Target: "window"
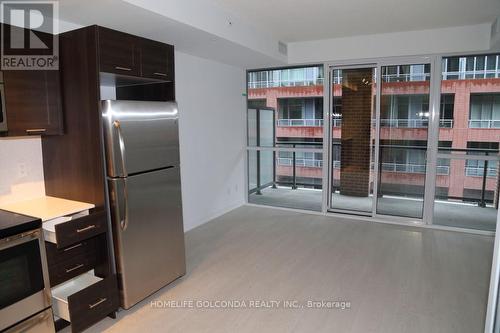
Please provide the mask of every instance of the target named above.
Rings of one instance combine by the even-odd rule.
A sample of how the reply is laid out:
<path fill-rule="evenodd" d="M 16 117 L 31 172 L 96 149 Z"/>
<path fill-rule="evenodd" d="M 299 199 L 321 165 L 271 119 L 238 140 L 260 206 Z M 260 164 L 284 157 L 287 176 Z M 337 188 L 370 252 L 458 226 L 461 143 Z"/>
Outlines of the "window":
<path fill-rule="evenodd" d="M 458 57 L 449 57 L 451 58 L 447 58 L 443 59 L 443 74 L 444 72 L 443 78 L 444 80 L 449 79 L 458 79 L 459 77 L 460 65 L 460 58 Z"/>
<path fill-rule="evenodd" d="M 300 98 L 302 99 L 293 98 L 289 99 L 285 98 L 278 100 L 279 110 L 279 119 L 282 120 L 292 119 L 301 120 L 318 120 L 317 124 L 314 125 L 314 122 L 294 122 L 289 126 L 313 126 L 318 126 L 322 124 L 323 114 L 323 98 Z"/>
<path fill-rule="evenodd" d="M 251 109 L 265 108 L 266 106 L 266 100 L 264 99 L 251 99 L 253 100 L 248 100 L 248 108 Z"/>
<path fill-rule="evenodd" d="M 416 95 L 387 95 L 385 99 L 386 105 L 382 104 L 381 121 L 381 126 L 390 127 L 420 128 L 427 127 L 428 123 L 429 100 L 427 95 L 414 94 Z"/>
<path fill-rule="evenodd" d="M 304 101 L 303 99 L 281 99 L 278 101 L 280 113 L 280 119 L 303 119 Z"/>
<path fill-rule="evenodd" d="M 430 65 L 426 64 L 418 65 L 409 65 L 387 66 L 382 67 L 382 76 L 384 82 L 395 82 L 418 81 L 426 81 L 430 79 Z"/>
<path fill-rule="evenodd" d="M 273 70 L 257 71 L 248 73 L 248 88 L 250 89 L 267 88 L 297 86 L 323 85 L 323 67 L 313 66 L 315 67 L 295 68 Z"/>
<path fill-rule="evenodd" d="M 500 94 L 471 94 L 470 99 L 469 128 L 500 128 Z"/>
<path fill-rule="evenodd" d="M 470 150 L 466 153 L 469 155 L 485 155 L 498 154 L 499 144 L 498 142 L 468 142 L 466 147 Z M 472 160 L 470 159 L 466 161 L 466 176 L 477 177 L 483 177 L 485 165 L 485 161 L 481 160 Z M 487 169 L 487 177 L 493 178 L 498 176 L 496 166 L 495 164 L 492 165 L 488 162 Z"/>
<path fill-rule="evenodd" d="M 461 57 L 451 57 L 443 59 L 443 80 L 458 79 L 475 79 L 496 78 L 500 77 L 498 67 L 499 56 L 495 54 L 493 55 L 485 55 Z"/>
<path fill-rule="evenodd" d="M 440 115 L 440 127 L 451 128 L 453 127 L 453 123 L 454 101 L 454 94 L 442 94 L 441 96 Z"/>

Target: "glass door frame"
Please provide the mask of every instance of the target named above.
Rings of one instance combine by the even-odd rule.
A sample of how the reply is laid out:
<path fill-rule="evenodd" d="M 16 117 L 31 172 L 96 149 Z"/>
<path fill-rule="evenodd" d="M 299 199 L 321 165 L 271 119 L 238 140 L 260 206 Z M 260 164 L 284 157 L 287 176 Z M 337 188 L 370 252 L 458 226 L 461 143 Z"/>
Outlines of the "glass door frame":
<path fill-rule="evenodd" d="M 324 136 L 323 156 L 327 156 L 323 169 L 324 178 L 323 183 L 323 213 L 328 214 L 340 214 L 344 215 L 348 213 L 355 216 L 365 216 L 374 220 L 396 223 L 425 225 L 432 224 L 436 176 L 437 154 L 439 131 L 439 125 L 441 74 L 441 56 L 418 56 L 416 57 L 399 57 L 368 59 L 364 61 L 352 61 L 328 62 L 324 64 L 324 74 L 329 76 L 324 85 L 324 126 L 323 130 Z M 377 199 L 379 188 L 378 184 L 380 151 L 380 124 L 382 81 L 381 76 L 383 66 L 412 65 L 414 64 L 429 64 L 431 72 L 429 94 L 429 119 L 427 143 L 426 176 L 423 203 L 423 213 L 422 218 L 415 218 L 377 214 Z M 332 167 L 332 129 L 331 125 L 333 100 L 332 96 L 333 80 L 333 71 L 337 69 L 369 68 L 368 67 L 376 68 L 376 76 L 375 133 L 374 177 L 372 209 L 371 213 L 365 214 L 353 211 L 345 211 L 331 208 L 331 185 L 333 180 Z"/>

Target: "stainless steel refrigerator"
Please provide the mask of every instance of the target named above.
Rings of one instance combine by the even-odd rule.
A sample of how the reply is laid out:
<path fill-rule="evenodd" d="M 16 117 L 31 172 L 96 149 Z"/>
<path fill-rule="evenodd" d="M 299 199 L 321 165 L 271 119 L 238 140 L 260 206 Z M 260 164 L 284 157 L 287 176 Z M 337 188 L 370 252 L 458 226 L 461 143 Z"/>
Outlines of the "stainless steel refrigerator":
<path fill-rule="evenodd" d="M 114 245 L 122 308 L 127 309 L 179 277 L 185 274 L 185 256 L 179 160 L 178 117 L 178 110 L 175 102 L 154 102 L 105 100 L 101 105 L 103 124 Z"/>

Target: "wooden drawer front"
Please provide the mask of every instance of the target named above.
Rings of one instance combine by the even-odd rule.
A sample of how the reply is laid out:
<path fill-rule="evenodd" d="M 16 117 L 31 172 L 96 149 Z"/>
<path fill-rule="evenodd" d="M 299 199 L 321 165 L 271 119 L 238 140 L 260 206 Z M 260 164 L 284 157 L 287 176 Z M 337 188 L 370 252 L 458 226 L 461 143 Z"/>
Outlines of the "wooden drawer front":
<path fill-rule="evenodd" d="M 139 76 L 139 59 L 137 45 L 137 38 L 128 34 L 105 28 L 100 27 L 98 28 L 99 40 L 100 71 L 120 74 L 125 75 Z"/>
<path fill-rule="evenodd" d="M 141 40 L 141 76 L 144 77 L 169 81 L 173 81 L 173 61 L 174 55 L 172 46 L 151 40 Z"/>
<path fill-rule="evenodd" d="M 104 211 L 97 211 L 99 212 L 94 212 L 87 216 L 82 217 L 63 223 L 57 224 L 55 227 L 55 231 L 57 243 L 57 248 L 61 249 L 72 245 L 81 241 L 95 236 L 102 233 L 106 232 L 106 216 Z"/>
<path fill-rule="evenodd" d="M 52 287 L 66 281 L 90 270 L 95 268 L 97 264 L 97 249 L 99 239 L 95 238 L 91 238 L 80 242 L 63 249 L 58 249 L 56 245 L 51 243 L 46 242 L 46 249 L 50 282 Z"/>
<path fill-rule="evenodd" d="M 119 306 L 119 304 L 116 275 L 111 275 L 106 278 L 68 297 L 68 305 L 72 328 L 72 332 L 80 332 L 103 319 L 109 314 L 117 310 Z"/>

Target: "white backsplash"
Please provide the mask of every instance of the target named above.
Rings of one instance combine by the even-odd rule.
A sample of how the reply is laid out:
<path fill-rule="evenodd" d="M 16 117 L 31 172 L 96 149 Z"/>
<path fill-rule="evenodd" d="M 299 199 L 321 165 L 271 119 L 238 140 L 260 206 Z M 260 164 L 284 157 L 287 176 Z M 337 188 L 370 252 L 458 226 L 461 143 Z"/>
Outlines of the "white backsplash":
<path fill-rule="evenodd" d="M 24 137 L 20 138 L 0 138 L 0 204 L 25 200 L 45 195 L 42 154 L 41 141 L 40 137 Z"/>

